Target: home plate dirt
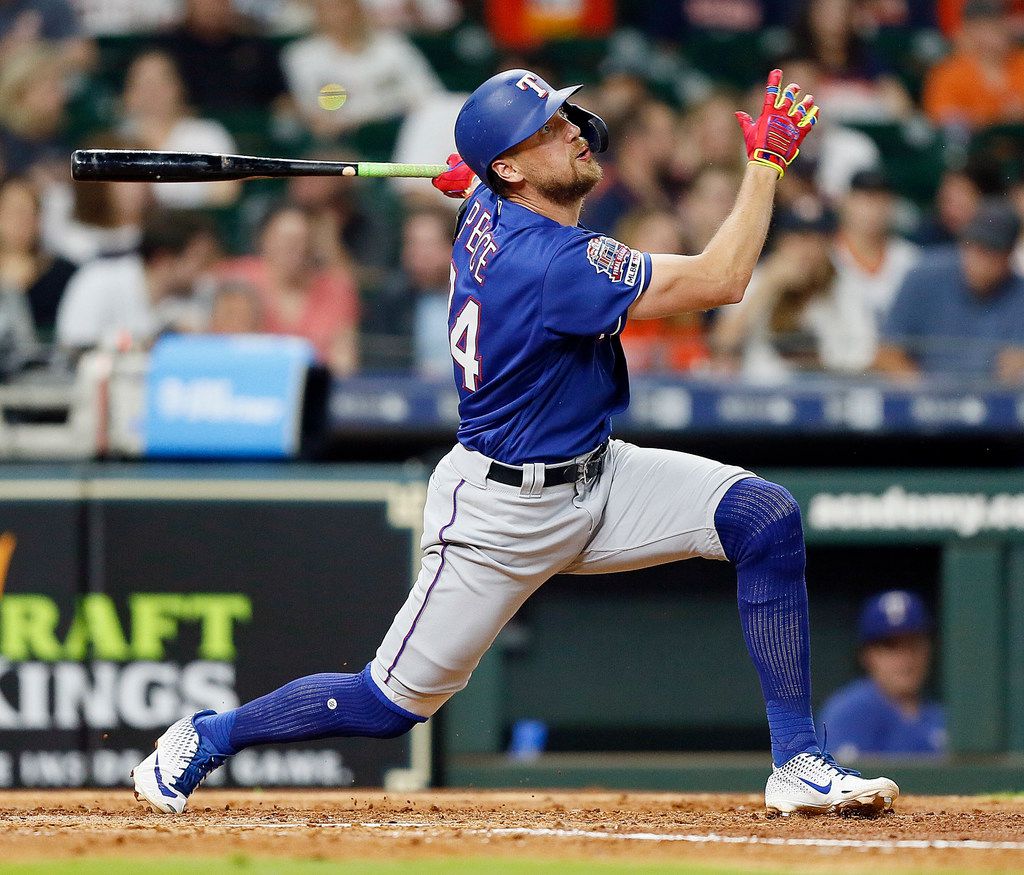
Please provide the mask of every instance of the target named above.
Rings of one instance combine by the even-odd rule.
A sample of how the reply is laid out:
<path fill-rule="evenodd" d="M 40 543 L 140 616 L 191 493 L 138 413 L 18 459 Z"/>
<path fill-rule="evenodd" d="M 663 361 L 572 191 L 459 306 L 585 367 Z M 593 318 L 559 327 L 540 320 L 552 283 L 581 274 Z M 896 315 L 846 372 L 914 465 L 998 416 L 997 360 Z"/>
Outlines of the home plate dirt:
<path fill-rule="evenodd" d="M 926 870 L 1024 871 L 1024 801 L 974 797 L 906 797 L 898 800 L 894 811 L 872 819 L 850 816 L 768 817 L 759 796 L 542 791 L 506 792 L 436 791 L 399 795 L 370 791 L 288 791 L 254 792 L 199 790 L 186 814 L 176 817 L 157 814 L 135 802 L 129 790 L 109 791 L 17 791 L 0 793 L 0 857 L 5 861 L 110 857 L 156 858 L 165 856 L 214 857 L 235 854 L 333 860 L 504 857 L 543 859 L 656 861 L 808 871 Z"/>

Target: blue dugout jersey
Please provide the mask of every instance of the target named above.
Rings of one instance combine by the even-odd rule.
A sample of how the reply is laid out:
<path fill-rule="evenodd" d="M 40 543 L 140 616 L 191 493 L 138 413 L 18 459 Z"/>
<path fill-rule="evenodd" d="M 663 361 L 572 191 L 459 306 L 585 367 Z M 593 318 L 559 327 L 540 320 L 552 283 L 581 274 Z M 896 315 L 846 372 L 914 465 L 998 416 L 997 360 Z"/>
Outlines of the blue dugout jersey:
<path fill-rule="evenodd" d="M 618 335 L 624 327 L 628 308 L 648 286 L 651 273 L 651 256 L 579 227 L 568 227 L 495 195 L 488 187 L 479 184 L 468 202 L 454 242 L 448 328 L 456 382 L 460 395 L 458 440 L 468 448 L 508 464 L 555 463 L 589 452 L 610 436 L 612 415 L 625 410 L 629 401 L 627 368 Z"/>
<path fill-rule="evenodd" d="M 847 685 L 832 695 L 822 708 L 819 717 L 819 740 L 826 729 L 829 748 L 839 759 L 876 754 L 942 754 L 946 748 L 946 724 L 944 710 L 938 703 L 924 701 L 916 717 L 907 717 L 888 699 L 870 678 L 863 678 Z"/>

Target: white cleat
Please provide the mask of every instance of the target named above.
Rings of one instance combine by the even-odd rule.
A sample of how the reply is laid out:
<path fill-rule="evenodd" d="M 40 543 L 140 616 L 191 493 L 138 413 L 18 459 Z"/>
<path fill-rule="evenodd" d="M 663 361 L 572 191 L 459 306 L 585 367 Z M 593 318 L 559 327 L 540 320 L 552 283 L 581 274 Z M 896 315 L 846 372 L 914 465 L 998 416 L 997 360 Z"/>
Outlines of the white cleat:
<path fill-rule="evenodd" d="M 180 720 L 171 725 L 157 741 L 153 752 L 132 771 L 136 799 L 147 803 L 159 813 L 180 814 L 185 810 L 190 795 L 207 775 L 222 764 L 228 758 L 211 750 L 196 730 L 193 720 L 197 717 L 215 713 L 208 710 Z"/>
<path fill-rule="evenodd" d="M 787 815 L 793 812 L 818 813 L 845 811 L 859 811 L 863 813 L 877 813 L 890 808 L 900 792 L 896 782 L 884 777 L 869 779 L 862 778 L 859 772 L 839 767 L 829 754 L 800 753 L 781 766 L 774 768 L 765 788 L 765 802 L 767 810 Z"/>

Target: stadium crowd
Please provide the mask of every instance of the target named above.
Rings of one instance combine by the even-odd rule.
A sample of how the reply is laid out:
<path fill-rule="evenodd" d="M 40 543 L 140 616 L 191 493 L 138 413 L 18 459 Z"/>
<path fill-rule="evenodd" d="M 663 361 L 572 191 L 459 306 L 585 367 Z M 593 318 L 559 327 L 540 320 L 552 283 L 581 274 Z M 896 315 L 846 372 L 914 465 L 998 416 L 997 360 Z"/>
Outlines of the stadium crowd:
<path fill-rule="evenodd" d="M 452 125 L 467 91 L 498 69 L 524 65 L 561 84 L 585 80 L 581 101 L 607 119 L 612 135 L 603 180 L 585 205 L 583 224 L 643 250 L 699 253 L 732 206 L 746 159 L 733 111 L 756 106 L 766 72 L 774 65 L 817 97 L 822 121 L 782 183 L 770 242 L 743 302 L 714 312 L 628 325 L 623 337 L 632 372 L 737 374 L 754 381 L 779 381 L 807 371 L 916 380 L 922 375 L 1024 383 L 1024 48 L 1024 3 L 998 0 L 691 0 L 582 0 L 568 5 L 512 0 L 0 0 L 0 374 L 7 376 L 95 347 L 143 348 L 164 332 L 277 333 L 305 336 L 334 373 L 407 372 L 436 377 L 450 372 L 445 324 L 453 203 L 424 182 L 310 178 L 247 183 L 71 184 L 68 155 L 76 147 L 139 148 L 440 162 L 454 148 Z M 317 106 L 319 88 L 343 83 L 349 100 L 335 113 Z"/>

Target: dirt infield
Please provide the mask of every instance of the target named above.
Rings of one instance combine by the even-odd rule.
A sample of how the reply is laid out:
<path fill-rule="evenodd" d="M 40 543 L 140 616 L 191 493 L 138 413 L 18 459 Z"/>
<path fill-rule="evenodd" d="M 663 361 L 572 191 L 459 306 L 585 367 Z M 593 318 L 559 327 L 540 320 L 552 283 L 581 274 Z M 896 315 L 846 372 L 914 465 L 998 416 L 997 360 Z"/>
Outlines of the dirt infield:
<path fill-rule="evenodd" d="M 200 790 L 190 811 L 177 818 L 159 815 L 135 803 L 129 791 L 19 791 L 0 794 L 0 858 L 4 861 L 51 861 L 101 857 L 159 858 L 171 854 L 196 858 L 230 855 L 328 860 L 459 858 L 525 858 L 548 860 L 651 862 L 797 871 L 910 871 L 917 870 L 1024 871 L 1024 801 L 976 797 L 911 797 L 898 800 L 895 811 L 874 819 L 847 817 L 767 817 L 758 796 L 543 791 L 509 792 L 437 791 L 397 795 L 378 792 L 249 792 Z"/>

